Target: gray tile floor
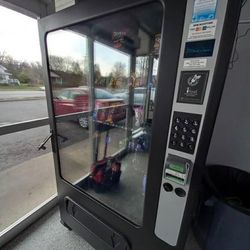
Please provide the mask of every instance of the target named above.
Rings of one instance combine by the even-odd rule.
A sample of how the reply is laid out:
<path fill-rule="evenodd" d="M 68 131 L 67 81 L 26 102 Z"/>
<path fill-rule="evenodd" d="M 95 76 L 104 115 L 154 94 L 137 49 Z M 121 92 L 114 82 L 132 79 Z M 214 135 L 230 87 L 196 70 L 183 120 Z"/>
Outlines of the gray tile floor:
<path fill-rule="evenodd" d="M 72 231 L 70 231 L 60 224 L 60 220 L 59 211 L 57 207 L 56 207 L 23 232 L 16 238 L 2 248 L 2 250 L 65 250 L 63 249 L 72 250 L 94 250 L 85 240 Z M 185 250 L 200 250 L 192 234 L 190 234 L 188 238 Z"/>
<path fill-rule="evenodd" d="M 4 250 L 61 250 L 65 249 L 70 250 L 94 250 L 90 245 L 79 236 L 72 231 L 70 231 L 60 224 L 60 219 L 59 212 L 58 208 L 55 208 L 47 214 L 22 233 L 16 238 L 8 244 L 1 249 Z"/>

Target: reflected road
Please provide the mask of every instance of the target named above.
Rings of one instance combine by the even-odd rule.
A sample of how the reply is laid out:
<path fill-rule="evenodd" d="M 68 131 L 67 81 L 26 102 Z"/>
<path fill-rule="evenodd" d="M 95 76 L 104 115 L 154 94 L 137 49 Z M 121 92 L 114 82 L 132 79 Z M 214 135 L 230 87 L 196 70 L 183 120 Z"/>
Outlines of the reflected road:
<path fill-rule="evenodd" d="M 0 91 L 0 100 L 6 99 L 5 100 L 11 99 L 13 100 L 15 99 L 30 98 L 45 97 L 45 92 L 43 91 Z"/>
<path fill-rule="evenodd" d="M 44 126 L 33 129 L 26 130 L 21 132 L 1 136 L 0 141 L 0 171 L 11 167 L 33 158 L 49 152 L 51 151 L 51 146 L 49 141 L 46 145 L 47 149 L 38 151 L 37 147 L 44 139 L 49 133 L 49 126 Z M 45 99 L 39 99 L 41 100 L 17 101 L 0 102 L 0 125 L 6 125 L 18 122 L 35 119 L 46 117 L 48 116 L 47 111 L 47 105 Z M 81 128 L 76 122 L 68 122 L 63 124 L 64 137 L 69 138 L 64 142 L 59 138 L 62 147 L 70 145 L 78 141 L 83 140 L 88 137 L 88 133 L 86 129 Z M 59 126 L 61 129 L 61 124 Z"/>
<path fill-rule="evenodd" d="M 46 150 L 37 151 L 37 147 L 41 142 L 49 133 L 49 127 L 47 126 L 28 130 L 12 134 L 1 136 L 0 151 L 0 171 L 23 162 L 30 159 L 49 152 L 51 148 L 49 143 L 46 145 L 48 146 Z M 47 117 L 47 105 L 45 99 L 39 99 L 35 100 L 11 101 L 4 102 L 0 102 L 0 126 L 23 121 L 40 118 Z"/>
<path fill-rule="evenodd" d="M 1 102 L 0 103 L 0 126 L 18 122 L 30 120 L 32 119 L 43 118 L 48 116 L 47 109 L 46 99 L 38 99 L 36 100 L 11 101 Z"/>
<path fill-rule="evenodd" d="M 0 171 L 11 167 L 33 158 L 49 152 L 51 151 L 51 146 L 49 141 L 46 145 L 48 149 L 38 151 L 37 147 L 49 133 L 49 126 L 45 126 L 27 130 L 20 132 L 1 136 L 0 141 Z M 0 125 L 5 125 L 17 122 L 47 117 L 47 105 L 45 99 L 39 99 L 41 100 L 18 101 L 0 102 Z M 67 138 L 64 142 L 61 137 L 59 139 L 60 147 L 66 147 L 85 139 L 88 137 L 88 130 L 81 128 L 76 122 L 70 121 L 58 125 L 58 132 Z"/>

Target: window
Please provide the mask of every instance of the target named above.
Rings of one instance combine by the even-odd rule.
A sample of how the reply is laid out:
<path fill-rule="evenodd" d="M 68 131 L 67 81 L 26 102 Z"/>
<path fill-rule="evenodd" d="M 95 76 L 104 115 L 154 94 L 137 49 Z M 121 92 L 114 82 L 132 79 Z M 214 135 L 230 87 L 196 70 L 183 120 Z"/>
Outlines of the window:
<path fill-rule="evenodd" d="M 37 24 L 36 20 L 0 6 L 0 31 L 1 35 L 0 50 L 0 116 L 0 202 L 0 235 L 4 232 L 8 232 L 12 224 L 21 220 L 29 213 L 56 194 L 56 189 L 54 169 L 51 148 L 49 142 L 46 149 L 38 151 L 38 147 L 45 137 L 49 135 L 48 117 L 42 72 L 41 60 Z"/>

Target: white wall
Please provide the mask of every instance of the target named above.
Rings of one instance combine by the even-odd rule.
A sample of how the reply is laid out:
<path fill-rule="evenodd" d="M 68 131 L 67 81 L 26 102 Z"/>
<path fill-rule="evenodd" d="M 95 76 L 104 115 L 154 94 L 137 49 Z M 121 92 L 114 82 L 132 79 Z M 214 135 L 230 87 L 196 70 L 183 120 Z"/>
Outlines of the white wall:
<path fill-rule="evenodd" d="M 250 172 L 250 30 L 249 30 L 248 35 L 245 37 L 238 40 L 237 50 L 239 59 L 234 65 L 233 69 L 229 70 L 227 77 L 218 115 L 207 161 L 208 164 L 221 164 L 235 167 Z M 240 20 L 250 20 L 250 0 L 249 0 L 242 11 Z M 243 34 L 248 28 L 250 29 L 250 22 L 249 24 L 239 25 L 239 35 Z"/>

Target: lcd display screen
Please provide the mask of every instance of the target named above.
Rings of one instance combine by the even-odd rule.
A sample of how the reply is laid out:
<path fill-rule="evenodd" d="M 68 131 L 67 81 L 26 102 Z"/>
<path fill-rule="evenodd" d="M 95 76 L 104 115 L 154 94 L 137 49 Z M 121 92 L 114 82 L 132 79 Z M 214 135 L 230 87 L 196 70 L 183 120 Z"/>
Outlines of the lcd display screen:
<path fill-rule="evenodd" d="M 213 54 L 215 39 L 210 39 L 212 40 L 199 41 L 191 42 L 187 42 L 185 46 L 184 57 L 184 58 L 188 58 L 205 57 L 211 57 Z"/>

